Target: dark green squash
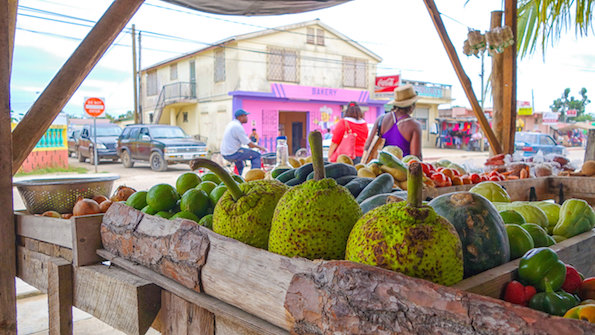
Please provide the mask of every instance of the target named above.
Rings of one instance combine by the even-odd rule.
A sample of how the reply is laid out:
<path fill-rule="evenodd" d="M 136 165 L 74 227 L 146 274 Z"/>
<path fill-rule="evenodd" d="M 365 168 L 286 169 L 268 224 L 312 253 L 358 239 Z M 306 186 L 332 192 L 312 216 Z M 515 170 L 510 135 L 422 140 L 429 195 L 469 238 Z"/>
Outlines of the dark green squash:
<path fill-rule="evenodd" d="M 436 197 L 428 204 L 440 215 L 447 219 L 455 228 L 462 242 L 464 263 L 464 278 L 469 277 L 509 261 L 510 255 L 510 250 L 508 238 L 504 223 L 498 212 L 491 202 L 481 195 L 469 192 L 454 192 Z"/>

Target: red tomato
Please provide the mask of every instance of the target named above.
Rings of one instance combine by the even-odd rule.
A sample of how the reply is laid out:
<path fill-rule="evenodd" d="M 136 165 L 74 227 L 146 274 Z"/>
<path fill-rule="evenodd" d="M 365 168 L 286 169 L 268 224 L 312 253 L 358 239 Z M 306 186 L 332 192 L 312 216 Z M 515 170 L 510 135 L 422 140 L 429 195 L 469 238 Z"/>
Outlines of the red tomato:
<path fill-rule="evenodd" d="M 456 176 L 461 176 L 460 172 L 459 171 L 455 169 L 450 169 L 453 171 L 453 175 Z"/>
<path fill-rule="evenodd" d="M 488 177 L 484 175 L 481 176 L 481 181 L 483 182 L 484 181 L 488 181 Z"/>
<path fill-rule="evenodd" d="M 442 187 L 446 186 L 447 183 L 446 178 L 447 178 L 444 174 L 440 172 L 433 173 L 431 178 L 434 182 L 437 187 Z"/>
<path fill-rule="evenodd" d="M 472 184 L 472 181 L 470 177 L 466 175 L 465 175 L 461 177 L 463 184 Z"/>
<path fill-rule="evenodd" d="M 491 176 L 490 178 L 489 176 L 489 181 L 500 181 L 500 177 L 498 176 Z"/>
<path fill-rule="evenodd" d="M 455 176 L 451 179 L 452 181 L 452 185 L 463 185 L 463 181 L 461 177 L 459 176 Z"/>
<path fill-rule="evenodd" d="M 447 178 L 452 178 L 454 176 L 454 172 L 453 171 L 455 170 L 448 168 L 446 168 L 441 171 L 445 176 L 449 177 Z"/>
<path fill-rule="evenodd" d="M 495 170 L 491 171 L 488 175 L 488 177 L 498 176 L 501 174 L 498 171 Z"/>
<path fill-rule="evenodd" d="M 431 169 L 431 165 L 427 163 L 421 163 L 422 169 L 425 175 L 428 176 L 430 175 L 432 171 Z"/>
<path fill-rule="evenodd" d="M 482 180 L 480 175 L 476 173 L 472 173 L 469 177 L 471 181 L 472 184 L 476 184 L 481 182 Z"/>

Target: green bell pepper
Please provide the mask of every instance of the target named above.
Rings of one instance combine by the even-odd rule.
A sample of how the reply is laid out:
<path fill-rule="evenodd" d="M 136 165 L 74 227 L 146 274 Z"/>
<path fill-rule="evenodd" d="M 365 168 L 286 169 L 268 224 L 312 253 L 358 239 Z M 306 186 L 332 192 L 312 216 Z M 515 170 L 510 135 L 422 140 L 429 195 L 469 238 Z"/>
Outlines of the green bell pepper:
<path fill-rule="evenodd" d="M 556 291 L 560 289 L 565 280 L 566 274 L 566 268 L 564 263 L 559 260 L 556 252 L 549 248 L 545 247 L 531 249 L 521 258 L 518 270 L 519 278 L 525 283 L 534 286 L 540 291 L 545 291 L 548 286 L 552 291 Z"/>
<path fill-rule="evenodd" d="M 533 309 L 542 311 L 551 315 L 564 316 L 565 313 L 572 308 L 578 305 L 581 301 L 571 294 L 561 290 L 561 291 L 554 292 L 547 282 L 546 287 L 546 292 L 537 293 L 537 294 L 533 296 L 529 302 L 529 307 Z"/>

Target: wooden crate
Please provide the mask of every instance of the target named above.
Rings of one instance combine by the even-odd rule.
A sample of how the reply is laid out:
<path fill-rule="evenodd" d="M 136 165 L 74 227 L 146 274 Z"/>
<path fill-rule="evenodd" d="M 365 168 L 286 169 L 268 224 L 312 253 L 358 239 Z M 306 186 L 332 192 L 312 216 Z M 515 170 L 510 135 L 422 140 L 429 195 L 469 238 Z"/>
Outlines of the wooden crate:
<path fill-rule="evenodd" d="M 442 333 L 475 334 L 478 328 L 487 333 L 519 333 L 531 329 L 534 333 L 571 334 L 590 334 L 595 330 L 590 324 L 573 320 L 554 318 L 546 314 L 473 292 L 473 285 L 466 291 L 456 287 L 446 287 L 391 271 L 346 261 L 310 261 L 305 259 L 280 256 L 219 235 L 205 228 L 181 219 L 172 221 L 145 215 L 125 205 L 114 204 L 106 214 L 102 227 L 104 250 L 98 252 L 104 257 L 145 279 L 159 281 L 161 286 L 186 301 L 191 302 L 219 317 L 240 323 L 245 328 L 268 334 L 288 332 L 295 334 L 315 334 Z M 580 258 L 586 265 L 593 255 L 590 245 L 595 241 L 592 231 L 559 244 L 555 247 L 563 260 L 570 262 Z M 167 261 L 167 267 L 153 262 L 154 258 L 133 251 L 139 249 L 168 245 L 169 249 L 158 250 Z M 184 248 L 185 252 L 173 252 L 171 248 L 174 244 L 180 246 L 196 245 L 201 248 Z M 197 272 L 188 271 L 188 260 L 192 260 Z M 580 269 L 588 275 L 592 274 L 593 269 L 591 264 L 587 269 Z M 513 262 L 508 264 L 508 275 L 514 271 Z M 507 274 L 500 270 L 497 278 L 505 278 Z M 235 308 L 245 313 L 229 312 Z"/>

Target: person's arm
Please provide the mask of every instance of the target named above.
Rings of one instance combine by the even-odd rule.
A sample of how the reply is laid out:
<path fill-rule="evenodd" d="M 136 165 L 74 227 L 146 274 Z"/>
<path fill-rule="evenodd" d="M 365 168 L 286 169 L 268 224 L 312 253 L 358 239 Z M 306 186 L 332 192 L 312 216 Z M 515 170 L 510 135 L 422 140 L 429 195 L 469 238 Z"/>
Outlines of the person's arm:
<path fill-rule="evenodd" d="M 413 131 L 412 136 L 410 142 L 410 153 L 420 159 L 422 159 L 421 146 L 421 127 L 418 123 Z"/>
<path fill-rule="evenodd" d="M 262 146 L 259 145 L 255 143 L 250 141 L 247 145 L 248 145 L 249 148 L 256 148 L 260 150 L 261 151 L 265 152 L 268 150 Z"/>
<path fill-rule="evenodd" d="M 328 158 L 332 157 L 333 154 L 336 149 L 337 149 L 338 146 L 339 145 L 333 142 L 331 142 L 327 156 Z"/>
<path fill-rule="evenodd" d="M 332 131 L 333 136 L 331 142 L 327 156 L 330 158 L 334 152 L 337 148 L 343 137 L 345 132 L 345 122 L 347 122 L 348 121 L 341 120 L 335 127 Z"/>
<path fill-rule="evenodd" d="M 378 128 L 378 124 L 380 119 L 380 117 L 376 119 L 367 139 L 364 146 L 364 150 L 368 150 L 369 147 L 373 138 L 376 133 Z"/>

